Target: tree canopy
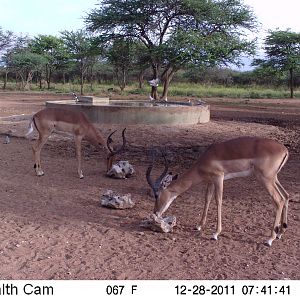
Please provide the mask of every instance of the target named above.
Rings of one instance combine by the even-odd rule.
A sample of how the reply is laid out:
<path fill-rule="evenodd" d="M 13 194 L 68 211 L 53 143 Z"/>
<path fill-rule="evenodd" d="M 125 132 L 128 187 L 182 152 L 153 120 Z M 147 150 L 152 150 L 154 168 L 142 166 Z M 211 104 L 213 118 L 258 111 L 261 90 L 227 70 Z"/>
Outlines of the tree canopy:
<path fill-rule="evenodd" d="M 43 55 L 47 61 L 45 68 L 46 80 L 49 90 L 50 86 L 53 69 L 54 69 L 58 66 L 60 61 L 62 57 L 66 55 L 64 49 L 64 47 L 62 39 L 56 37 L 51 35 L 40 35 L 35 38 L 29 43 L 29 47 L 32 52 L 38 54 Z"/>
<path fill-rule="evenodd" d="M 254 53 L 255 41 L 248 38 L 248 32 L 256 29 L 256 20 L 250 8 L 244 4 L 243 0 L 178 0 L 155 1 L 151 0 L 98 0 L 98 5 L 86 15 L 86 27 L 76 31 L 63 31 L 58 36 L 40 35 L 32 37 L 0 28 L 0 78 L 3 82 L 2 88 L 29 88 L 32 81 L 40 89 L 55 89 L 60 86 L 49 83 L 80 83 L 80 92 L 94 91 L 93 83 L 97 82 L 111 85 L 117 82 L 121 90 L 138 79 L 139 88 L 135 92 L 144 94 L 143 83 L 157 82 L 159 78 L 159 87 L 151 85 L 151 97 L 158 99 L 157 90 L 161 91 L 160 84 L 164 85 L 161 99 L 167 100 L 168 87 L 172 79 L 177 82 L 213 83 L 231 85 L 252 85 L 252 84 L 281 87 L 289 82 L 291 91 L 289 96 L 298 95 L 294 88 L 300 85 L 299 48 L 299 33 L 283 30 L 270 31 L 265 41 L 264 49 L 266 54 L 265 58 L 255 61 L 257 67 L 252 71 L 234 71 L 232 67 L 243 61 L 246 55 Z M 77 89 L 75 84 L 69 87 Z"/>
<path fill-rule="evenodd" d="M 294 71 L 299 70 L 300 68 L 300 33 L 292 32 L 288 30 L 283 31 L 279 30 L 269 31 L 269 33 L 265 39 L 265 44 L 264 48 L 266 56 L 266 59 L 256 59 L 253 64 L 271 72 L 277 73 L 282 72 L 289 72 L 289 82 L 291 94 L 291 98 L 293 98 L 294 75 Z"/>
<path fill-rule="evenodd" d="M 9 46 L 10 46 L 13 41 L 14 37 L 14 36 L 11 31 L 4 31 L 0 26 L 0 52 L 2 51 Z"/>
<path fill-rule="evenodd" d="M 79 30 L 75 32 L 73 31 L 64 31 L 60 34 L 62 34 L 62 39 L 69 54 L 71 59 L 73 59 L 79 63 L 80 76 L 81 94 L 83 94 L 83 89 L 84 79 L 87 73 L 89 66 L 95 62 L 93 58 L 101 53 L 101 49 L 97 48 L 92 37 L 84 30 Z"/>
<path fill-rule="evenodd" d="M 29 85 L 32 79 L 34 71 L 41 71 L 41 70 L 45 65 L 47 63 L 47 59 L 43 56 L 39 54 L 32 53 L 25 50 L 26 51 L 22 51 L 12 54 L 12 56 L 10 62 L 9 67 L 14 69 L 17 73 L 18 75 L 21 79 L 22 89 L 29 89 Z"/>
<path fill-rule="evenodd" d="M 87 29 L 98 35 L 100 41 L 109 43 L 113 40 L 121 37 L 141 41 L 148 55 L 153 72 L 153 79 L 160 78 L 164 83 L 164 90 L 162 98 L 166 99 L 169 82 L 178 70 L 189 64 L 208 65 L 213 65 L 229 63 L 238 63 L 237 57 L 242 53 L 253 53 L 254 43 L 245 39 L 245 30 L 253 30 L 256 26 L 256 21 L 251 9 L 240 0 L 170 0 L 166 1 L 160 0 L 103 0 L 98 8 L 94 9 L 87 15 L 86 20 Z M 152 86 L 152 96 L 157 99 L 156 89 Z"/>

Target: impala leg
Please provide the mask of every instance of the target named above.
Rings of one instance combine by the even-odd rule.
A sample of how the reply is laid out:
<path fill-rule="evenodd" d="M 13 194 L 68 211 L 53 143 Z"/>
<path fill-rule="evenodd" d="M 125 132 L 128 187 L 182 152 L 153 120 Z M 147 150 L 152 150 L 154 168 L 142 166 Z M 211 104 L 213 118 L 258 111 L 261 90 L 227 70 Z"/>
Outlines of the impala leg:
<path fill-rule="evenodd" d="M 196 229 L 200 231 L 205 225 L 207 217 L 209 207 L 214 191 L 214 184 L 212 183 L 208 183 L 206 191 L 205 200 L 205 204 L 200 223 L 200 225 L 198 225 L 197 224 Z"/>
<path fill-rule="evenodd" d="M 43 147 L 51 133 L 50 131 L 49 133 L 42 135 L 39 132 L 39 137 L 37 141 L 33 146 L 32 148 L 34 155 L 35 162 L 34 166 L 36 173 L 37 176 L 41 176 L 44 175 L 44 171 L 42 170 L 41 165 L 40 155 L 42 147 Z"/>
<path fill-rule="evenodd" d="M 276 188 L 284 202 L 281 218 L 281 226 L 279 234 L 277 236 L 278 239 L 280 239 L 282 234 L 286 231 L 287 227 L 288 227 L 287 222 L 288 205 L 289 201 L 289 195 L 283 187 L 276 176 L 275 181 Z"/>
<path fill-rule="evenodd" d="M 76 156 L 78 164 L 78 174 L 80 179 L 84 178 L 82 170 L 81 155 L 81 147 L 82 137 L 80 136 L 75 136 L 75 142 L 76 152 Z"/>
<path fill-rule="evenodd" d="M 217 205 L 217 229 L 215 234 L 213 234 L 213 239 L 217 240 L 218 239 L 218 235 L 221 233 L 222 229 L 222 222 L 221 218 L 222 218 L 221 214 L 222 206 L 223 188 L 223 184 L 224 176 L 220 176 L 215 179 L 214 187 L 215 185 L 215 197 Z"/>
<path fill-rule="evenodd" d="M 279 191 L 278 193 L 278 188 L 276 187 L 275 178 L 267 178 L 262 175 L 258 176 L 262 182 L 273 200 L 276 208 L 275 217 L 272 229 L 271 228 L 271 233 L 270 237 L 266 242 L 267 245 L 271 246 L 273 241 L 274 241 L 279 233 L 280 228 L 280 224 L 283 207 L 285 202 L 280 193 Z"/>

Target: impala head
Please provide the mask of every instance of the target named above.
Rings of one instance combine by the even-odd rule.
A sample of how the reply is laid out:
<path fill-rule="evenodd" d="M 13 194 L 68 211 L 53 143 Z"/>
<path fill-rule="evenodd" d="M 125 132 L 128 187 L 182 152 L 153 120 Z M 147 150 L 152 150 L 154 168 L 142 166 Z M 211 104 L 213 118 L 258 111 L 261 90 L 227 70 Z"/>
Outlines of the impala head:
<path fill-rule="evenodd" d="M 164 169 L 161 175 L 154 181 L 152 180 L 151 176 L 151 172 L 153 167 L 155 152 L 151 151 L 152 156 L 152 160 L 146 172 L 146 178 L 149 185 L 153 191 L 155 198 L 155 202 L 154 213 L 160 217 L 167 209 L 172 202 L 176 197 L 172 196 L 171 192 L 166 187 L 174 180 L 176 180 L 178 175 L 173 176 L 171 172 L 168 174 L 168 166 L 169 168 L 168 162 L 166 156 L 163 151 L 162 154 L 164 161 Z"/>
<path fill-rule="evenodd" d="M 109 171 L 111 169 L 115 156 L 125 150 L 126 142 L 125 134 L 126 128 L 124 128 L 122 132 L 122 137 L 123 141 L 122 145 L 119 149 L 115 150 L 113 148 L 111 145 L 112 141 L 113 143 L 112 136 L 117 130 L 114 131 L 108 136 L 107 141 L 107 148 L 109 152 L 107 156 L 107 171 Z"/>

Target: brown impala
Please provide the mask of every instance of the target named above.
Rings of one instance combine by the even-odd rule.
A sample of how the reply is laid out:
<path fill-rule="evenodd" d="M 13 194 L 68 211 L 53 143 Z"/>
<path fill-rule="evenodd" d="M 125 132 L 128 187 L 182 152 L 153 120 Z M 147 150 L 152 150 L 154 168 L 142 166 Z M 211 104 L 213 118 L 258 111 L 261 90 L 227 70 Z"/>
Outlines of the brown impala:
<path fill-rule="evenodd" d="M 161 188 L 160 183 L 161 179 L 166 175 L 168 169 L 166 164 L 164 172 L 154 183 L 150 177 L 152 166 L 151 164 L 147 171 L 147 180 L 154 192 L 156 200 L 154 209 L 154 213 L 160 217 L 177 197 L 196 184 L 203 183 L 207 184 L 206 198 L 204 209 L 200 223 L 196 229 L 201 230 L 205 225 L 210 202 L 214 193 L 217 204 L 218 215 L 216 233 L 212 236 L 216 241 L 222 229 L 221 220 L 221 212 L 223 189 L 223 182 L 228 179 L 248 176 L 253 173 L 256 176 L 257 180 L 261 182 L 272 198 L 276 207 L 274 223 L 273 224 L 270 237 L 266 242 L 270 247 L 275 238 L 280 238 L 282 234 L 287 228 L 287 218 L 289 195 L 280 183 L 277 176 L 281 169 L 285 164 L 289 155 L 287 148 L 278 142 L 270 139 L 251 137 L 241 137 L 224 142 L 211 145 L 196 162 L 195 164 L 176 180 L 172 181 L 170 185 L 164 189 Z"/>
<path fill-rule="evenodd" d="M 40 176 L 44 175 L 41 165 L 40 156 L 41 150 L 48 138 L 54 130 L 70 133 L 74 135 L 78 165 L 78 174 L 80 178 L 83 178 L 83 174 L 81 166 L 81 144 L 83 137 L 98 148 L 104 147 L 107 154 L 107 171 L 111 168 L 115 155 L 123 151 L 126 143 L 125 134 L 125 128 L 122 133 L 123 143 L 121 148 L 116 151 L 114 151 L 110 145 L 112 141 L 111 137 L 114 132 L 110 134 L 106 142 L 100 132 L 87 118 L 85 113 L 57 108 L 46 108 L 33 115 L 29 125 L 29 129 L 26 135 L 27 138 L 33 131 L 35 127 L 39 134 L 38 140 L 36 142 L 32 147 L 34 155 L 35 163 L 34 167 L 37 175 Z"/>

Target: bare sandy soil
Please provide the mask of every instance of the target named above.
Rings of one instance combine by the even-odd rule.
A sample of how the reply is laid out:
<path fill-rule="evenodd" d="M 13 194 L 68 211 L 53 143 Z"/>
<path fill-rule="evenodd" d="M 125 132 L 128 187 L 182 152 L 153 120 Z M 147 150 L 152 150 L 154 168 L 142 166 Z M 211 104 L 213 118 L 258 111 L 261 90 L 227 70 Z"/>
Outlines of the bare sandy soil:
<path fill-rule="evenodd" d="M 85 178 L 81 181 L 77 176 L 74 142 L 69 136 L 53 135 L 42 150 L 42 160 L 45 176 L 37 177 L 33 169 L 32 142 L 24 138 L 31 114 L 43 108 L 45 100 L 69 98 L 65 96 L 44 94 L 0 93 L 0 224 L 1 228 L 0 251 L 0 279 L 300 279 L 300 100 L 210 100 L 212 121 L 206 124 L 189 126 L 149 126 L 133 125 L 127 126 L 128 149 L 119 159 L 128 159 L 135 166 L 136 174 L 128 180 L 113 180 L 105 176 L 105 154 L 84 143 L 83 149 Z M 289 208 L 289 228 L 281 240 L 274 241 L 271 248 L 262 243 L 269 235 L 274 216 L 274 208 L 270 198 L 260 184 L 253 177 L 233 179 L 225 183 L 223 206 L 223 232 L 217 242 L 210 239 L 216 225 L 216 205 L 212 202 L 206 227 L 202 235 L 194 230 L 204 205 L 204 186 L 194 187 L 176 199 L 166 214 L 177 216 L 177 225 L 172 233 L 157 233 L 140 227 L 141 221 L 150 215 L 154 205 L 144 176 L 149 162 L 146 151 L 153 146 L 167 146 L 171 170 L 180 174 L 190 166 L 210 143 L 245 135 L 268 137 L 283 142 L 290 149 L 290 158 L 278 177 L 291 196 Z M 126 210 L 112 210 L 100 206 L 100 197 L 108 188 L 123 194 L 130 192 L 136 204 L 134 208 Z M 106 137 L 112 130 L 124 128 L 119 125 L 98 125 Z M 154 172 L 157 176 L 162 169 L 162 161 L 158 160 Z M 3 144 L 7 132 L 11 137 L 11 143 Z"/>

